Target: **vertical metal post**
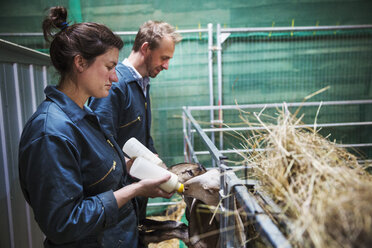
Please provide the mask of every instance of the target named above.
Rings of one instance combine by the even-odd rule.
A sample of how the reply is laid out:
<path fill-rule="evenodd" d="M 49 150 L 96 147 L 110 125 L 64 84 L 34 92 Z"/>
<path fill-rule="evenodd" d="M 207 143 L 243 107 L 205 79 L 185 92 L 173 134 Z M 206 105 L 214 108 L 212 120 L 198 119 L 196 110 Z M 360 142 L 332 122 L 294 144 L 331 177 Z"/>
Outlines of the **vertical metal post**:
<path fill-rule="evenodd" d="M 228 235 L 229 213 L 229 197 L 227 197 L 229 193 L 228 190 L 226 182 L 226 168 L 220 164 L 223 164 L 223 160 L 221 160 L 221 158 L 217 161 L 219 167 L 220 173 L 220 197 L 222 198 L 220 211 L 221 209 L 220 222 L 220 246 L 221 248 L 232 247 L 230 244 Z"/>
<path fill-rule="evenodd" d="M 194 145 L 191 138 L 191 122 L 188 118 L 187 123 L 187 134 L 190 140 L 191 144 L 191 146 L 195 147 L 194 146 Z M 189 159 L 190 163 L 192 160 L 192 156 L 190 152 L 189 154 Z"/>
<path fill-rule="evenodd" d="M 17 125 L 19 133 L 19 137 L 21 136 L 23 125 L 22 111 L 21 106 L 20 91 L 18 73 L 18 64 L 14 62 L 13 66 L 14 82 L 15 89 L 15 93 L 17 114 L 17 121 L 18 121 Z M 26 201 L 25 204 L 26 218 L 27 227 L 27 231 L 29 247 L 32 248 L 32 244 L 33 244 L 32 240 L 31 225 L 31 219 L 30 208 Z"/>
<path fill-rule="evenodd" d="M 195 147 L 194 142 L 194 134 L 195 133 L 191 132 L 191 128 L 190 131 L 190 136 L 189 136 L 192 147 L 193 149 Z M 191 159 L 191 155 L 190 153 L 190 157 Z"/>
<path fill-rule="evenodd" d="M 189 162 L 191 161 L 188 161 L 187 150 L 187 145 L 186 138 L 185 136 L 187 135 L 186 130 L 186 118 L 185 113 L 183 110 L 182 117 L 183 130 L 184 140 L 183 139 L 184 147 L 184 158 L 185 162 Z"/>
<path fill-rule="evenodd" d="M 221 204 L 220 209 L 220 248 L 222 248 L 226 247 L 226 236 L 224 232 L 226 225 L 225 214 L 226 214 L 224 201 L 225 193 L 224 187 L 225 183 L 225 173 L 224 168 L 220 167 L 220 161 L 218 161 L 218 164 L 220 172 L 220 190 L 219 192 Z"/>
<path fill-rule="evenodd" d="M 3 108 L 2 102 L 0 99 L 0 128 L 1 146 L 3 157 L 3 161 L 2 161 L 4 173 L 4 180 L 6 196 L 7 209 L 8 221 L 9 232 L 10 238 L 9 236 L 10 244 L 11 248 L 15 248 L 14 239 L 14 229 L 12 208 L 11 195 L 10 189 L 9 174 L 8 165 L 7 146 L 5 136 L 5 126 Z M 1 87 L 0 89 L 0 97 L 1 95 Z"/>
<path fill-rule="evenodd" d="M 213 85 L 213 24 L 209 23 L 208 26 L 208 58 L 209 78 L 209 84 L 210 102 L 210 106 L 214 106 L 214 102 Z M 212 108 L 210 111 L 210 120 L 212 124 L 214 120 L 214 112 Z M 212 132 L 212 137 L 211 139 L 214 144 L 214 132 Z M 213 127 L 213 124 L 210 126 Z"/>
<path fill-rule="evenodd" d="M 30 64 L 29 67 L 30 84 L 31 93 L 31 97 L 32 111 L 35 112 L 37 107 L 36 98 L 35 86 L 34 73 L 34 68 L 32 64 Z"/>
<path fill-rule="evenodd" d="M 226 181 L 224 188 L 226 198 L 225 199 L 225 207 L 227 211 L 227 213 L 225 217 L 225 223 L 226 227 L 225 231 L 226 235 L 226 247 L 236 247 L 235 244 L 236 239 L 235 230 L 235 217 L 233 213 L 232 215 L 232 211 L 234 211 L 234 198 L 231 191 L 229 191 L 229 186 L 228 188 L 227 183 Z M 229 173 L 233 173 L 231 170 Z"/>
<path fill-rule="evenodd" d="M 48 81 L 47 76 L 47 67 L 45 66 L 42 67 L 43 83 L 44 89 L 46 88 L 48 84 L 47 79 Z"/>
<path fill-rule="evenodd" d="M 221 43 L 221 27 L 219 23 L 217 25 L 217 40 L 216 38 L 217 46 L 217 63 L 218 83 L 218 106 L 222 106 L 222 65 L 221 52 L 222 48 Z M 219 110 L 219 117 L 220 127 L 222 127 L 223 118 L 222 109 L 221 107 Z M 221 130 L 220 135 L 220 150 L 223 150 L 223 133 Z"/>
<path fill-rule="evenodd" d="M 213 24 L 209 22 L 208 27 L 208 58 L 209 78 L 209 84 L 210 102 L 210 106 L 214 107 L 214 103 L 213 84 Z M 210 111 L 210 116 L 211 128 L 215 127 L 214 126 L 213 124 L 214 122 L 214 111 L 212 108 Z M 211 140 L 215 145 L 215 135 L 214 130 L 211 134 Z M 212 167 L 215 167 L 215 162 L 212 158 Z"/>

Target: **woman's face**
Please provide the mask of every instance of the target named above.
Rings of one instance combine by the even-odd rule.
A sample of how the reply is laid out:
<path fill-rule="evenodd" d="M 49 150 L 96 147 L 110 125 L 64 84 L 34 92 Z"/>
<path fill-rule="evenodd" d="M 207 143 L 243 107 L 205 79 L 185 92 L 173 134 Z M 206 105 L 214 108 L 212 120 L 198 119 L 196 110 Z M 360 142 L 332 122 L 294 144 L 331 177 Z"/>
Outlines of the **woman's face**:
<path fill-rule="evenodd" d="M 107 52 L 99 56 L 97 56 L 95 60 L 90 66 L 86 67 L 80 75 L 79 82 L 79 87 L 89 96 L 100 98 L 108 96 L 112 83 L 118 81 L 118 78 L 116 74 L 115 67 L 118 61 L 119 50 L 116 48 L 110 48 Z"/>

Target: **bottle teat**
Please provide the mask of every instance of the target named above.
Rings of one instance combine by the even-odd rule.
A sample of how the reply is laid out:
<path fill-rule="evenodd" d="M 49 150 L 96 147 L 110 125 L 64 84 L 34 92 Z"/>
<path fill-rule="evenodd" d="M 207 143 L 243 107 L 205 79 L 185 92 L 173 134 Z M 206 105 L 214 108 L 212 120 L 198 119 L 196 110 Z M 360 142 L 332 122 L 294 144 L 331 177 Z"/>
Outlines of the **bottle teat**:
<path fill-rule="evenodd" d="M 178 193 L 182 194 L 184 191 L 184 184 L 180 183 L 179 183 L 178 187 L 179 186 L 177 190 Z"/>

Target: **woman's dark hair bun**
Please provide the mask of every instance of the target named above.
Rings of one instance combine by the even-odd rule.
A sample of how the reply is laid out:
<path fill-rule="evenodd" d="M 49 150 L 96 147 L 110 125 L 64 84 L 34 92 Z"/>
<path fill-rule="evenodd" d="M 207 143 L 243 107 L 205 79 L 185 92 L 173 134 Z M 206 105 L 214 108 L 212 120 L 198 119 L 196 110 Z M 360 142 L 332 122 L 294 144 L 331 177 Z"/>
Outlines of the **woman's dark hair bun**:
<path fill-rule="evenodd" d="M 49 36 L 53 37 L 52 30 L 55 29 L 59 29 L 64 30 L 67 26 L 67 10 L 65 7 L 59 6 L 55 6 L 57 7 L 51 7 L 48 14 L 45 18 L 42 24 L 42 26 L 44 37 L 45 40 L 49 41 Z"/>
<path fill-rule="evenodd" d="M 51 7 L 48 13 L 42 24 L 45 41 L 49 41 L 48 38 L 52 38 L 50 45 L 49 52 L 52 63 L 61 76 L 60 83 L 68 76 L 72 74 L 74 56 L 81 55 L 87 62 L 88 66 L 92 64 L 97 56 L 105 53 L 108 49 L 115 48 L 119 50 L 123 47 L 123 42 L 120 37 L 116 35 L 107 27 L 105 25 L 91 22 L 76 23 L 69 26 L 66 21 L 67 19 L 67 10 L 63 7 Z"/>

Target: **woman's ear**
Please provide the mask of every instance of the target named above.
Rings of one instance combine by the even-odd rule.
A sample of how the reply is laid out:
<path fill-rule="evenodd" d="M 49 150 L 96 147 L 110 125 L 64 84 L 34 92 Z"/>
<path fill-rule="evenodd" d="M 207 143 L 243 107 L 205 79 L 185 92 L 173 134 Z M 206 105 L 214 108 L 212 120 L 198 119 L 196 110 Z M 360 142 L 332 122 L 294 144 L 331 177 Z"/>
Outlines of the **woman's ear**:
<path fill-rule="evenodd" d="M 80 55 L 76 55 L 74 58 L 74 64 L 76 68 L 77 71 L 81 73 L 82 72 L 84 71 L 87 66 L 86 60 Z"/>

